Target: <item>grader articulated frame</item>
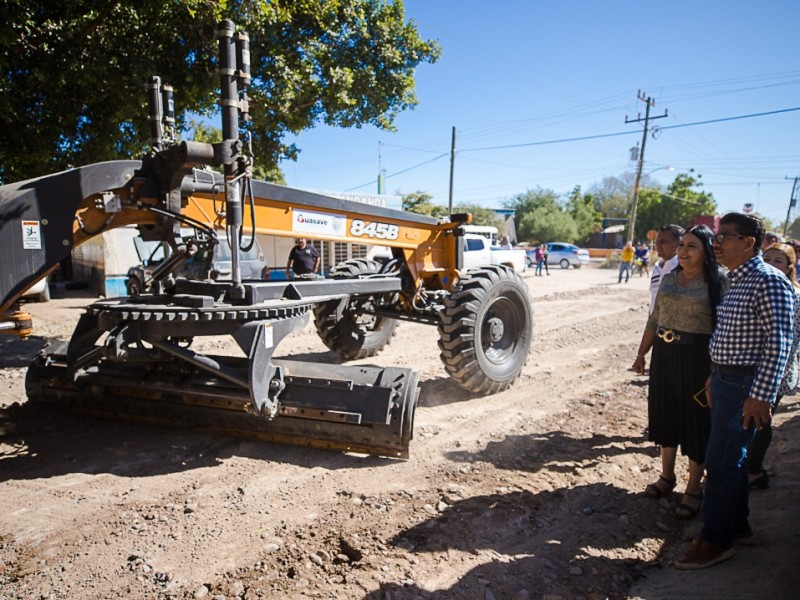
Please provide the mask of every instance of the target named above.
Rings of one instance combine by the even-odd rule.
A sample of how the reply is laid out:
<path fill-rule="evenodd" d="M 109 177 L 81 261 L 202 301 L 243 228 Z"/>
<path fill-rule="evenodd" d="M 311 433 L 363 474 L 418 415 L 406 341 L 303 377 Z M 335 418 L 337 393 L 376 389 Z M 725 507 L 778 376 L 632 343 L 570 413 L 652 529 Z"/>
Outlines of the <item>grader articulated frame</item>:
<path fill-rule="evenodd" d="M 358 203 L 253 180 L 250 158 L 244 154 L 239 124 L 247 121 L 246 86 L 249 82 L 249 39 L 225 20 L 218 27 L 223 142 L 212 144 L 174 141 L 171 88 L 154 77 L 149 84 L 153 149 L 139 161 L 107 161 L 0 187 L 0 253 L 6 262 L 0 273 L 0 330 L 26 337 L 33 331 L 30 316 L 16 302 L 28 287 L 53 270 L 78 245 L 117 226 L 137 225 L 144 238 L 161 241 L 170 248 L 169 257 L 154 271 L 147 294 L 103 300 L 88 306 L 69 342 L 47 346 L 30 367 L 26 385 L 29 398 L 161 422 L 178 423 L 295 444 L 407 458 L 418 392 L 418 375 L 410 368 L 319 364 L 272 358 L 280 340 L 307 324 L 312 314 L 321 339 L 344 360 L 373 357 L 389 344 L 400 319 L 438 326 L 442 363 L 457 385 L 476 394 L 494 393 L 510 387 L 525 364 L 531 341 L 532 312 L 525 283 L 510 269 L 491 266 L 463 272 L 462 237 L 467 214 L 442 220 Z M 394 256 L 385 266 L 362 258 L 336 265 L 327 279 L 280 281 L 243 281 L 238 260 L 248 233 L 389 246 Z M 233 252 L 231 281 L 188 280 L 172 274 L 202 248 L 218 243 L 214 230 L 225 228 Z M 191 349 L 191 340 L 207 336 L 232 336 L 245 358 L 202 354 Z M 199 234 L 188 241 L 180 231 L 192 226 Z M 222 166 L 223 175 L 208 169 Z"/>

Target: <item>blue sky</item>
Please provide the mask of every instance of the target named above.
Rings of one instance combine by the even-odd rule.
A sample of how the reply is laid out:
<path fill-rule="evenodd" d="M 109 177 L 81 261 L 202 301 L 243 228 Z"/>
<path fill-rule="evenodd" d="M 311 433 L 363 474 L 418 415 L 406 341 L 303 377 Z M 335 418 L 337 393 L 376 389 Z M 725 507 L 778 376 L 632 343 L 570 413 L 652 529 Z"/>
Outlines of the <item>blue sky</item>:
<path fill-rule="evenodd" d="M 301 149 L 299 161 L 282 163 L 288 186 L 375 194 L 379 164 L 387 172 L 387 192 L 428 191 L 439 204 L 448 204 L 451 127 L 457 130 L 454 200 L 495 208 L 514 195 L 539 186 L 566 194 L 578 184 L 585 190 L 606 176 L 617 176 L 634 169 L 628 150 L 642 140 L 642 125 L 624 121 L 646 111 L 636 92 L 641 90 L 657 101 L 651 115 L 669 114 L 651 123 L 663 129 L 646 143 L 644 171 L 665 185 L 678 173 L 694 168 L 723 211 L 740 210 L 747 201 L 776 224 L 785 219 L 794 176 L 800 175 L 800 110 L 696 126 L 686 124 L 800 107 L 800 67 L 797 28 L 800 18 L 800 3 L 795 0 L 727 1 L 703 0 L 648 3 L 618 0 L 498 0 L 405 0 L 406 12 L 424 37 L 438 40 L 444 52 L 438 63 L 422 65 L 417 72 L 418 107 L 399 116 L 394 133 L 367 127 L 352 130 L 317 127 L 292 139 Z M 545 142 L 621 132 L 625 134 L 589 140 L 541 144 Z"/>

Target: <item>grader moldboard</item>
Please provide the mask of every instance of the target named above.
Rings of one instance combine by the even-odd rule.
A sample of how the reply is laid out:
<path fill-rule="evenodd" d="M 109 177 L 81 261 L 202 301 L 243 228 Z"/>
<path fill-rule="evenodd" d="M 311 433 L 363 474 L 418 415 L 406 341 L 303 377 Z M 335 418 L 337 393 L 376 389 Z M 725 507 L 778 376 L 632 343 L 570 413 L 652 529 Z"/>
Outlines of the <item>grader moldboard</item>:
<path fill-rule="evenodd" d="M 374 356 L 388 345 L 400 320 L 437 325 L 442 362 L 459 387 L 477 394 L 495 393 L 511 386 L 525 363 L 531 342 L 532 312 L 526 285 L 516 273 L 498 265 L 463 271 L 462 227 L 469 215 L 438 219 L 315 194 L 252 179 L 252 157 L 245 152 L 248 115 L 249 37 L 224 20 L 217 27 L 223 142 L 212 144 L 176 140 L 172 88 L 155 77 L 148 83 L 152 148 L 140 161 L 113 161 L 94 164 L 0 187 L 0 252 L 5 264 L 0 275 L 0 330 L 24 337 L 32 334 L 31 316 L 16 303 L 26 289 L 49 273 L 81 243 L 115 227 L 136 225 L 145 239 L 161 241 L 171 250 L 147 284 L 153 293 L 101 300 L 87 307 L 69 342 L 47 346 L 29 368 L 25 386 L 30 400 L 53 402 L 107 414 L 209 428 L 222 432 L 308 446 L 407 459 L 418 393 L 418 374 L 410 368 L 322 364 L 272 359 L 276 346 L 288 334 L 305 326 L 313 312 L 316 329 L 326 346 L 348 360 Z M 255 233 L 361 244 L 377 243 L 391 248 L 393 258 L 383 265 L 363 258 L 336 265 L 326 279 L 269 282 L 242 280 L 238 254 Z M 218 242 L 214 230 L 225 228 L 233 250 L 231 281 L 190 280 L 172 275 L 184 262 Z M 247 358 L 207 355 L 191 350 L 192 339 L 205 336 L 231 336 Z M 186 240 L 180 228 L 192 227 L 198 234 Z M 209 168 L 222 166 L 222 176 Z"/>

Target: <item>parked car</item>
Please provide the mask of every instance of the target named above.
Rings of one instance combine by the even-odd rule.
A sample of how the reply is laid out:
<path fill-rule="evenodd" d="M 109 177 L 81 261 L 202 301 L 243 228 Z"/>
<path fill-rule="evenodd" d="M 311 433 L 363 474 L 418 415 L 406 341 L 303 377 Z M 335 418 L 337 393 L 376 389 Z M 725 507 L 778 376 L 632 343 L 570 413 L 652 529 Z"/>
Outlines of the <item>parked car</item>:
<path fill-rule="evenodd" d="M 548 265 L 560 265 L 562 269 L 567 269 L 570 265 L 577 269 L 584 265 L 589 263 L 590 259 L 588 250 L 580 248 L 574 244 L 553 242 L 547 244 L 548 250 Z"/>
<path fill-rule="evenodd" d="M 521 250 L 504 250 L 497 246 L 490 246 L 490 239 L 479 234 L 466 233 L 463 238 L 464 247 L 464 267 L 468 269 L 491 265 L 504 265 L 520 273 L 526 270 L 526 254 Z"/>
<path fill-rule="evenodd" d="M 546 243 L 548 250 L 547 266 L 559 265 L 563 269 L 567 269 L 571 266 L 577 269 L 584 265 L 589 263 L 590 258 L 588 250 L 580 248 L 573 244 L 557 242 Z M 528 263 L 529 266 L 535 266 L 535 261 L 534 256 L 535 248 L 526 250 Z"/>

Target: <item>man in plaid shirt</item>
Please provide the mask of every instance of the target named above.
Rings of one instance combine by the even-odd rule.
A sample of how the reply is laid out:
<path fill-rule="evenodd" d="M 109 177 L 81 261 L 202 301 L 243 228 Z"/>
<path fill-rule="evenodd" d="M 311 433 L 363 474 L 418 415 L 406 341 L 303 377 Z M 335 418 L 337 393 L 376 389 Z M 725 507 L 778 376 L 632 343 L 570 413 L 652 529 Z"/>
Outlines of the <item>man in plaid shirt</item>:
<path fill-rule="evenodd" d="M 765 234 L 763 224 L 758 218 L 731 212 L 721 219 L 713 247 L 718 262 L 729 269 L 730 288 L 718 309 L 718 321 L 709 346 L 712 363 L 708 400 L 711 405 L 712 428 L 706 454 L 707 478 L 703 505 L 704 527 L 686 556 L 674 564 L 678 569 L 702 569 L 726 560 L 734 554 L 734 544 L 753 544 L 754 537 L 748 522 L 748 503 L 749 483 L 746 468 L 746 450 L 756 431 L 771 420 L 772 407 L 790 351 L 793 330 L 794 292 L 788 279 L 776 269 L 764 263 L 759 250 Z"/>

